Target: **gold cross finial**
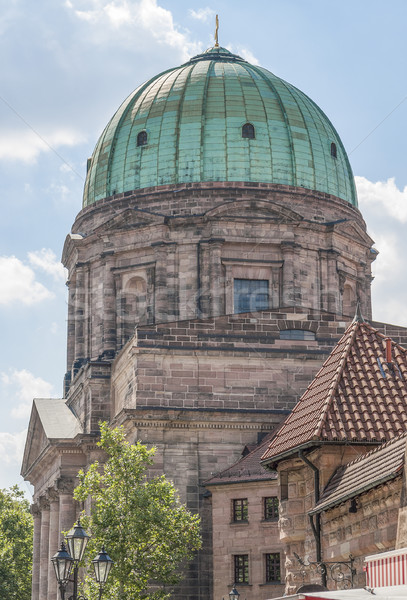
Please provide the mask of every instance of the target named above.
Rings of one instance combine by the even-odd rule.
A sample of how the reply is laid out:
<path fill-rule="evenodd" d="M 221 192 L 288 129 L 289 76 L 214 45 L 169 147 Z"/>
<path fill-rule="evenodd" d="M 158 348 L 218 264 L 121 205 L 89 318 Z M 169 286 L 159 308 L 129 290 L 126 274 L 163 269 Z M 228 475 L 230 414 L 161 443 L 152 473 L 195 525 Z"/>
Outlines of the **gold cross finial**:
<path fill-rule="evenodd" d="M 216 15 L 216 19 L 215 36 L 215 47 L 219 47 L 218 37 L 219 23 L 218 15 Z"/>

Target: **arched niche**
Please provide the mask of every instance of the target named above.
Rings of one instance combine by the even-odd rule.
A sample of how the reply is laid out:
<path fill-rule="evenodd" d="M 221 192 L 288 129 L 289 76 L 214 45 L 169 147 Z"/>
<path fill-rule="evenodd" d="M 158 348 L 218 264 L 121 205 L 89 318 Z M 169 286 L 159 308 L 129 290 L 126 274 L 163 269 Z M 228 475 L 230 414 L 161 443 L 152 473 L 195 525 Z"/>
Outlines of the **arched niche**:
<path fill-rule="evenodd" d="M 118 295 L 117 315 L 120 346 L 124 345 L 133 335 L 136 326 L 140 324 L 145 324 L 150 321 L 149 316 L 148 287 L 146 278 L 141 275 L 136 275 L 125 280 L 121 289 Z"/>
<path fill-rule="evenodd" d="M 356 311 L 357 301 L 356 291 L 352 285 L 346 282 L 343 288 L 342 299 L 342 314 L 346 316 L 354 316 Z"/>

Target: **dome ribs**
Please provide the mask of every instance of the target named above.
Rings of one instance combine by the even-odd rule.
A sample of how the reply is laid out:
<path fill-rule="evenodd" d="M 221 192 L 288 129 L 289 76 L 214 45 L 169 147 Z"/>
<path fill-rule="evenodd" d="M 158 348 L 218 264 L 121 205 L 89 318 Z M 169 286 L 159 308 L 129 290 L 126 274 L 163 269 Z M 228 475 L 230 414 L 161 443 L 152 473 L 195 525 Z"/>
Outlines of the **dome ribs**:
<path fill-rule="evenodd" d="M 84 207 L 113 196 L 153 187 L 204 182 L 240 182 L 294 186 L 336 197 L 358 206 L 351 168 L 341 141 L 330 121 L 320 108 L 302 92 L 265 69 L 251 64 L 226 50 L 215 50 L 197 56 L 181 66 L 169 69 L 147 81 L 128 97 L 109 122 L 95 148 L 87 175 L 83 201 Z M 243 138 L 241 128 L 246 121 L 255 126 L 255 138 Z M 149 141 L 141 147 L 136 144 L 137 135 L 145 128 Z M 331 154 L 331 143 L 339 150 L 336 159 Z"/>

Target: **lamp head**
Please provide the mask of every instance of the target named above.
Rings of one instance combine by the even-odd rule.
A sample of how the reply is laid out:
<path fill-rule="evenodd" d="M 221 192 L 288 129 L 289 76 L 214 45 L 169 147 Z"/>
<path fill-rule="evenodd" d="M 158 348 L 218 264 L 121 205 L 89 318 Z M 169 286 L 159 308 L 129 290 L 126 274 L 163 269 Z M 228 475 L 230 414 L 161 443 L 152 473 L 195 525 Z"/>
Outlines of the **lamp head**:
<path fill-rule="evenodd" d="M 68 582 L 74 561 L 73 559 L 67 551 L 64 542 L 62 542 L 61 547 L 57 552 L 51 559 L 54 569 L 57 581 L 59 585 L 65 586 Z"/>
<path fill-rule="evenodd" d="M 82 527 L 80 523 L 80 518 L 77 522 L 73 527 L 66 536 L 66 539 L 69 551 L 74 561 L 78 562 L 82 560 L 86 547 L 90 537 Z"/>
<path fill-rule="evenodd" d="M 101 587 L 105 585 L 112 566 L 114 562 L 108 555 L 105 550 L 103 545 L 101 550 L 98 554 L 92 561 L 94 568 L 96 581 Z"/>

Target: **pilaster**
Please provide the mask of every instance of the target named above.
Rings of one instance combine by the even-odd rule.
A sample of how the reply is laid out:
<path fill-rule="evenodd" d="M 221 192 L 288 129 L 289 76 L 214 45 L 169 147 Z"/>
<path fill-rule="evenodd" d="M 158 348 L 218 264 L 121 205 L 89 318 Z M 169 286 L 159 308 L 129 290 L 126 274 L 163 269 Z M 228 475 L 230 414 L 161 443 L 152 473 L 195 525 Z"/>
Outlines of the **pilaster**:
<path fill-rule="evenodd" d="M 49 559 L 58 551 L 60 539 L 61 537 L 59 529 L 59 495 L 57 491 L 52 488 L 48 490 L 48 498 L 50 506 L 49 537 Z M 48 561 L 48 591 L 47 600 L 57 600 L 57 593 L 58 587 L 51 560 Z"/>
<path fill-rule="evenodd" d="M 31 513 L 33 517 L 34 524 L 33 541 L 33 557 L 32 580 L 32 600 L 39 600 L 40 574 L 40 557 L 41 535 L 41 511 L 38 504 L 33 504 L 31 507 Z"/>
<path fill-rule="evenodd" d="M 50 513 L 50 504 L 48 498 L 44 496 L 40 497 L 41 519 L 40 557 L 39 564 L 40 564 L 39 575 L 39 600 L 47 600 L 48 588 L 48 570 L 50 557 L 49 554 L 49 535 Z"/>
<path fill-rule="evenodd" d="M 297 305 L 301 305 L 301 292 L 298 279 L 298 265 L 299 245 L 292 241 L 281 242 L 281 250 L 284 263 L 283 264 L 283 283 L 282 302 L 283 306 L 288 307 Z"/>
<path fill-rule="evenodd" d="M 102 343 L 103 353 L 107 356 L 114 356 L 116 349 L 116 296 L 114 272 L 113 270 L 114 264 L 114 259 L 113 252 L 105 252 L 105 263 L 103 289 L 103 326 Z"/>
<path fill-rule="evenodd" d="M 60 478 L 57 483 L 57 487 L 59 494 L 59 518 L 58 531 L 61 536 L 63 532 L 71 529 L 76 519 L 76 503 L 73 497 L 74 485 L 73 479 L 69 478 Z"/>

